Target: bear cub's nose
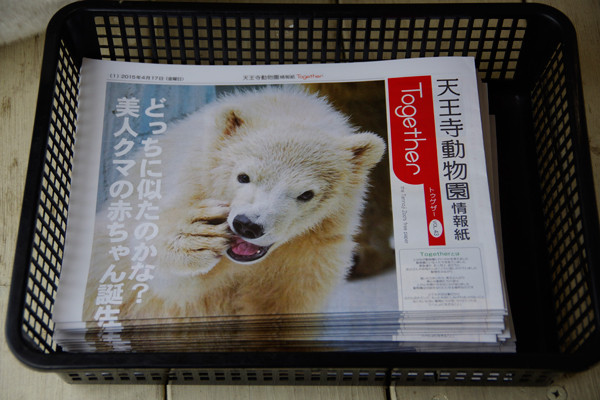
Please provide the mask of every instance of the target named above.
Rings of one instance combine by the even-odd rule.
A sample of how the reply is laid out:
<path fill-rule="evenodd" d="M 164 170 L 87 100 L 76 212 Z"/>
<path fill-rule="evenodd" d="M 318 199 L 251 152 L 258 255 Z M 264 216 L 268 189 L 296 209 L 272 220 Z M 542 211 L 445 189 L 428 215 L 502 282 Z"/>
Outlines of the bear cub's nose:
<path fill-rule="evenodd" d="M 252 222 L 246 215 L 242 214 L 236 216 L 233 221 L 233 226 L 235 233 L 245 238 L 251 239 L 255 239 L 260 237 L 264 235 L 264 229 L 262 225 L 257 224 Z"/>

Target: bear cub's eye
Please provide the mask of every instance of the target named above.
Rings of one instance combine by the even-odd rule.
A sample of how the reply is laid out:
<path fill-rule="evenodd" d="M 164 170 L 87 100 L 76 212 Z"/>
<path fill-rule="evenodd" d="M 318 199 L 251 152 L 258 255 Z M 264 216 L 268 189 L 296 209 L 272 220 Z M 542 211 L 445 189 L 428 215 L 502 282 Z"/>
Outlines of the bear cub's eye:
<path fill-rule="evenodd" d="M 314 197 L 314 192 L 310 190 L 304 192 L 296 198 L 301 201 L 306 202 L 310 200 Z"/>
<path fill-rule="evenodd" d="M 242 173 L 237 176 L 237 179 L 239 183 L 249 183 L 250 181 L 250 177 L 246 174 Z"/>

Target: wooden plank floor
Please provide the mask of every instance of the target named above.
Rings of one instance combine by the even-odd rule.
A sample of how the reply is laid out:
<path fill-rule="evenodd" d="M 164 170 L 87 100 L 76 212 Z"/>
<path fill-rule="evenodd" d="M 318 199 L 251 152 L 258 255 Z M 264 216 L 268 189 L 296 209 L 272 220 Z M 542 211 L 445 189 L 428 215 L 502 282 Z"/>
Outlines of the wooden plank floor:
<path fill-rule="evenodd" d="M 164 399 L 174 400 L 193 399 L 373 399 L 423 400 L 536 399 L 561 399 L 592 400 L 600 398 L 600 364 L 585 372 L 563 377 L 549 388 L 433 387 L 290 387 L 208 386 L 141 385 L 137 386 L 83 385 L 68 385 L 53 374 L 40 373 L 27 369 L 11 355 L 2 334 L 0 352 L 0 399 L 115 399 L 119 398 L 153 400 Z M 19 42 L 0 47 L 0 136 L 1 140 L 0 175 L 0 322 L 4 333 L 4 323 L 17 231 L 37 94 L 40 65 L 42 60 L 43 34 Z M 543 2 L 562 10 L 574 23 L 578 34 L 581 66 L 596 193 L 600 200 L 600 22 L 600 0 L 544 0 Z"/>

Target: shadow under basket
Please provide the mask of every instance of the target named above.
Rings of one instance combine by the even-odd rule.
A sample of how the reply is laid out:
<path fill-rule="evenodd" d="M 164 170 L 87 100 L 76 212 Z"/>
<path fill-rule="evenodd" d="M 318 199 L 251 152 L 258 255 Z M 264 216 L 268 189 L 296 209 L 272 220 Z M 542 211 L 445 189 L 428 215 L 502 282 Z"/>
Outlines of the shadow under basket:
<path fill-rule="evenodd" d="M 528 4 L 392 5 L 275 5 L 81 2 L 60 10 L 48 26 L 30 157 L 7 316 L 7 342 L 16 356 L 31 368 L 58 373 L 65 381 L 74 383 L 347 384 L 445 384 L 546 385 L 563 372 L 585 370 L 600 359 L 600 313 L 598 293 L 600 289 L 600 235 L 588 145 L 575 31 L 566 17 L 550 7 Z M 495 114 L 499 168 L 501 215 L 507 285 L 517 339 L 517 353 L 401 353 L 345 352 L 83 353 L 65 353 L 53 340 L 52 310 L 60 277 L 66 227 L 78 102 L 79 69 L 83 57 L 138 62 L 218 65 L 351 62 L 437 56 L 474 56 L 480 77 L 489 87 L 491 114 Z"/>

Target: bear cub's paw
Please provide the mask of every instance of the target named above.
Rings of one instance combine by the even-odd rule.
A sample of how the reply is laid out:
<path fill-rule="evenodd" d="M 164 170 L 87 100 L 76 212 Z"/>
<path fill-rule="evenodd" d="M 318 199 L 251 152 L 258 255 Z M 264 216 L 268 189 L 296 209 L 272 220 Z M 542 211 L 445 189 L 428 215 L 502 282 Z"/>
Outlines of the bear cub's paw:
<path fill-rule="evenodd" d="M 177 225 L 177 230 L 172 234 L 167 246 L 176 258 L 184 258 L 185 263 L 193 272 L 206 273 L 218 262 L 228 249 L 232 235 L 227 222 L 230 207 L 222 201 L 211 199 L 206 199 L 197 203 L 194 208 L 185 215 L 181 223 Z"/>

